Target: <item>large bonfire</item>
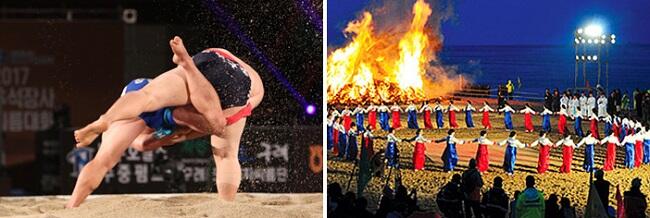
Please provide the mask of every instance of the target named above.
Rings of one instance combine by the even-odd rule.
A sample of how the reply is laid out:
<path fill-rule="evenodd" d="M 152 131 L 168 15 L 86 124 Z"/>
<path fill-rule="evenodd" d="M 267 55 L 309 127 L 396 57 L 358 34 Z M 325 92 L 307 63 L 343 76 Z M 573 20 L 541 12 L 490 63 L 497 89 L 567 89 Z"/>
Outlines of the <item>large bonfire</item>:
<path fill-rule="evenodd" d="M 382 30 L 375 30 L 372 13 L 365 11 L 359 19 L 349 23 L 343 32 L 352 37 L 351 41 L 346 45 L 331 52 L 328 57 L 327 68 L 327 95 L 329 104 L 362 104 L 370 102 L 377 103 L 420 101 L 450 93 L 459 88 L 462 84 L 455 80 L 439 65 L 435 66 L 431 64 L 438 62 L 437 53 L 442 49 L 442 40 L 440 35 L 427 25 L 429 18 L 432 14 L 431 6 L 423 0 L 418 0 L 413 6 L 410 24 L 405 21 L 400 25 Z"/>

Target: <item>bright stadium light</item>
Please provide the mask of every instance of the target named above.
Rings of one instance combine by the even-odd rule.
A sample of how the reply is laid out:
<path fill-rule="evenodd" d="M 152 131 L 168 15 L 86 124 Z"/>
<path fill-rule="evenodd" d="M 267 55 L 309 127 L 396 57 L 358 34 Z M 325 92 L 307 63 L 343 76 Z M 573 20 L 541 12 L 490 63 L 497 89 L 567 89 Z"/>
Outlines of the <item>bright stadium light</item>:
<path fill-rule="evenodd" d="M 578 34 L 582 34 L 583 33 L 583 29 L 581 28 L 580 27 L 577 31 Z"/>
<path fill-rule="evenodd" d="M 592 43 L 592 39 L 588 39 L 588 43 L 591 44 Z"/>
<path fill-rule="evenodd" d="M 581 42 L 582 43 L 584 44 L 586 41 L 585 39 L 582 39 Z"/>
<path fill-rule="evenodd" d="M 616 42 L 615 38 L 614 40 L 613 38 L 611 41 L 611 44 L 615 44 Z"/>
<path fill-rule="evenodd" d="M 576 44 L 579 44 L 580 42 L 576 37 L 574 40 Z"/>
<path fill-rule="evenodd" d="M 610 38 L 611 37 L 613 39 L 617 38 L 616 37 L 615 34 L 611 34 Z"/>
<path fill-rule="evenodd" d="M 587 36 L 593 37 L 597 37 L 603 34 L 603 30 L 602 26 L 595 24 L 591 24 L 587 26 L 584 31 Z"/>
<path fill-rule="evenodd" d="M 579 56 L 576 55 L 575 58 L 576 56 L 576 60 L 579 60 Z"/>
<path fill-rule="evenodd" d="M 601 44 L 605 44 L 605 40 L 603 39 L 601 39 Z"/>
<path fill-rule="evenodd" d="M 594 55 L 592 59 L 595 61 L 599 60 L 598 59 L 598 56 L 596 55 Z"/>
<path fill-rule="evenodd" d="M 592 60 L 592 56 L 587 56 L 588 61 L 589 60 Z"/>

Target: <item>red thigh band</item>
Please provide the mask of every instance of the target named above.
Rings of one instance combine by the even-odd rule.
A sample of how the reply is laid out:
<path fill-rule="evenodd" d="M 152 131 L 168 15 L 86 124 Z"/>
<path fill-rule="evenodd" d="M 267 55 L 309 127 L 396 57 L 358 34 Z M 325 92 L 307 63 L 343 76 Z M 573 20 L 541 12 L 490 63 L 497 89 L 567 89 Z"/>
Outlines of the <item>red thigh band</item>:
<path fill-rule="evenodd" d="M 247 105 L 236 113 L 226 118 L 227 122 L 227 125 L 230 125 L 235 123 L 241 119 L 251 115 L 252 110 L 252 106 L 249 104 L 247 104 Z"/>

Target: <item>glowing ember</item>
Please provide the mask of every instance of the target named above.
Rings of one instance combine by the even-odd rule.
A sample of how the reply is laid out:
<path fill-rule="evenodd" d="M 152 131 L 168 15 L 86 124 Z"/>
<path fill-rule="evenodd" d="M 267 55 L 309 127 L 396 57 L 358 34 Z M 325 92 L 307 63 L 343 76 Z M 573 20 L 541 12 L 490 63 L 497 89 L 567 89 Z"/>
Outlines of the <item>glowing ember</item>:
<path fill-rule="evenodd" d="M 457 89 L 462 84 L 451 80 L 442 67 L 435 67 L 428 64 L 433 61 L 437 61 L 436 52 L 441 49 L 441 40 L 439 35 L 433 33 L 431 28 L 427 28 L 427 22 L 432 13 L 431 7 L 423 0 L 418 0 L 413 6 L 410 24 L 375 32 L 373 22 L 373 15 L 369 12 L 364 12 L 359 20 L 351 21 L 345 29 L 345 33 L 353 36 L 351 41 L 345 46 L 337 49 L 329 54 L 327 65 L 327 95 L 329 104 L 346 103 L 368 103 L 420 101 L 433 97 L 432 95 L 444 95 Z"/>

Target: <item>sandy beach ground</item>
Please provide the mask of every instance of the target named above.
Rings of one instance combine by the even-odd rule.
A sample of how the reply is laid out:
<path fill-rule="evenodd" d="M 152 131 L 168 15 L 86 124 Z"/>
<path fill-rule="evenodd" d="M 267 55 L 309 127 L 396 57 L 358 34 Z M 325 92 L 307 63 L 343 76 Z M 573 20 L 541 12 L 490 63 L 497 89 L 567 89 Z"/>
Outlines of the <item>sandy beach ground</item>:
<path fill-rule="evenodd" d="M 495 146 L 489 146 L 490 164 L 489 171 L 482 174 L 484 182 L 483 192 L 488 190 L 492 185 L 493 178 L 500 175 L 504 180 L 503 187 L 511 198 L 515 190 L 521 190 L 525 188 L 525 176 L 534 175 L 537 180 L 537 187 L 544 192 L 546 197 L 553 193 L 569 198 L 579 212 L 585 208 L 588 191 L 589 173 L 585 172 L 582 167 L 584 156 L 584 146 L 575 150 L 571 174 L 559 174 L 559 168 L 562 160 L 562 147 L 552 148 L 550 168 L 544 175 L 538 175 L 536 169 L 539 150 L 535 147 L 518 149 L 515 173 L 512 177 L 504 173 L 501 167 L 503 162 L 505 147 Z M 397 145 L 400 152 L 400 171 L 394 170 L 390 182 L 392 188 L 395 175 L 401 174 L 403 183 L 409 189 L 416 188 L 418 192 L 419 204 L 421 209 L 431 211 L 438 211 L 435 201 L 435 196 L 441 187 L 451 180 L 453 173 L 447 173 L 442 171 L 441 155 L 445 147 L 445 143 L 427 143 L 426 148 L 426 162 L 424 171 L 414 171 L 412 163 L 413 145 L 404 142 Z M 623 163 L 625 152 L 623 147 L 617 147 L 616 169 L 605 173 L 605 179 L 611 182 L 610 193 L 610 205 L 615 205 L 616 185 L 620 185 L 621 193 L 629 189 L 631 180 L 636 177 L 640 177 L 643 181 L 642 190 L 646 195 L 650 194 L 650 165 L 643 165 L 635 170 L 623 169 Z M 331 150 L 328 154 L 328 183 L 337 182 L 341 184 L 344 191 L 350 190 L 356 193 L 356 173 L 347 190 L 350 173 L 353 168 L 353 163 L 348 161 L 342 161 L 332 156 Z M 455 132 L 458 139 L 469 140 L 477 138 L 481 129 L 481 113 L 474 113 L 473 120 L 477 128 L 471 129 L 465 128 L 464 113 L 457 113 L 457 122 L 461 127 Z M 523 114 L 515 114 L 513 118 L 519 141 L 530 143 L 538 138 L 538 133 L 541 129 L 541 116 L 534 116 L 535 132 L 526 134 L 523 130 Z M 369 201 L 369 207 L 373 210 L 377 208 L 377 204 L 385 179 L 374 177 L 366 188 L 364 195 Z M 459 153 L 459 165 L 454 173 L 461 174 L 467 167 L 469 159 L 475 157 L 477 144 L 467 143 L 456 147 Z M 507 138 L 509 132 L 504 129 L 503 116 L 496 113 L 491 113 L 491 122 L 494 128 L 489 131 L 488 138 L 493 141 L 499 141 Z M 448 129 L 424 130 L 424 137 L 434 140 L 444 138 Z M 605 157 L 606 146 L 595 145 L 596 156 L 595 160 L 597 168 L 601 168 Z M 561 137 L 557 132 L 557 117 L 551 117 L 552 133 L 548 136 L 554 143 Z M 402 128 L 396 131 L 397 137 L 409 138 L 415 135 L 415 130 Z M 385 140 L 376 139 L 374 148 L 375 152 L 386 146 Z M 584 133 L 589 129 L 589 123 L 585 120 L 582 124 Z M 567 127 L 572 134 L 574 121 L 568 121 Z M 382 136 L 387 133 L 381 130 L 373 132 L 376 135 Z M 402 126 L 406 127 L 406 115 L 402 114 Z M 421 115 L 418 113 L 419 125 L 423 127 Z M 602 138 L 603 127 L 601 123 L 599 130 Z M 445 114 L 445 125 L 448 125 L 447 114 Z M 580 139 L 574 137 L 574 142 L 578 143 Z M 650 210 L 645 213 L 650 214 Z"/>
<path fill-rule="evenodd" d="M 19 197 L 0 197 L 0 217 L 32 217 L 36 218 L 77 217 L 91 217 L 96 218 L 135 217 L 139 218 L 156 217 L 260 217 L 268 218 L 279 217 L 303 217 L 307 218 L 322 217 L 322 193 L 294 194 L 240 193 L 235 202 L 220 201 L 215 193 L 201 193 L 199 194 L 167 194 L 163 195 L 151 194 L 101 195 L 94 195 L 78 208 L 70 209 L 63 208 L 69 196 Z"/>

